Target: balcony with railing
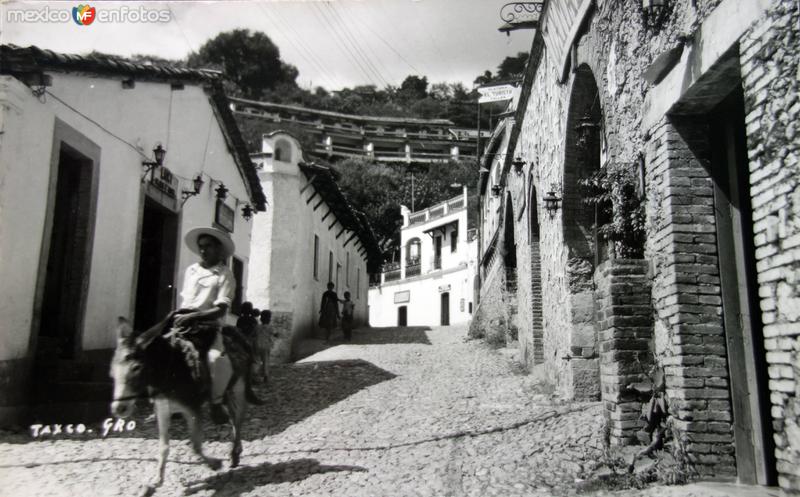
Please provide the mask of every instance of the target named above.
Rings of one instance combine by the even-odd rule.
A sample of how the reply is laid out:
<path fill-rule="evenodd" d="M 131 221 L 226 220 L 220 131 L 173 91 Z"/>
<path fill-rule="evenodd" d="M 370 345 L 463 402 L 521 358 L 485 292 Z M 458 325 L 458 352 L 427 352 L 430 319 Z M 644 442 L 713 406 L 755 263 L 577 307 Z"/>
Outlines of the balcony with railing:
<path fill-rule="evenodd" d="M 405 278 L 409 278 L 415 276 L 421 275 L 421 262 L 419 257 L 413 257 L 415 258 L 410 258 L 406 261 L 405 272 Z"/>
<path fill-rule="evenodd" d="M 385 282 L 398 280 L 401 279 L 401 271 L 400 262 L 393 262 L 389 263 L 384 263 L 382 272 L 383 274 L 383 279 Z"/>
<path fill-rule="evenodd" d="M 412 226 L 417 224 L 421 224 L 441 217 L 466 207 L 467 197 L 463 194 L 435 205 L 421 211 L 419 211 L 409 214 L 409 219 L 408 226 Z"/>

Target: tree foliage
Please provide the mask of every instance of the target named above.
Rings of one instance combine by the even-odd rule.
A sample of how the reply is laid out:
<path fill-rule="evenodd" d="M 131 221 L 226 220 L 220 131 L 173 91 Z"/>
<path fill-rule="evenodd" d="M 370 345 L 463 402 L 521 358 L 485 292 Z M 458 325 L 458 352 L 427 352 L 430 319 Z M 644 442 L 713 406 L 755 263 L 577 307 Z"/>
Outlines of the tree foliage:
<path fill-rule="evenodd" d="M 217 69 L 223 71 L 232 84 L 228 89 L 234 95 L 252 99 L 261 99 L 267 89 L 273 89 L 282 84 L 296 88 L 297 69 L 281 60 L 279 49 L 266 34 L 259 32 L 251 32 L 247 29 L 237 29 L 232 31 L 221 33 L 207 42 L 196 52 L 189 55 L 187 62 L 188 67 L 201 67 Z"/>

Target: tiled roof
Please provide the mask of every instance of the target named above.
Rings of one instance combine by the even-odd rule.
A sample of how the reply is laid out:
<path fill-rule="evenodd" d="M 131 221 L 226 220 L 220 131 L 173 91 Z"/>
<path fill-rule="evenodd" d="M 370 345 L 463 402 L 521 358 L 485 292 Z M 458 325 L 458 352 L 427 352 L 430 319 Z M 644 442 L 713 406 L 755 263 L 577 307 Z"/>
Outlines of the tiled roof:
<path fill-rule="evenodd" d="M 164 82 L 191 82 L 203 85 L 209 94 L 209 99 L 229 149 L 248 187 L 251 201 L 256 210 L 262 211 L 266 210 L 266 199 L 244 141 L 230 109 L 230 102 L 224 93 L 222 85 L 222 73 L 210 70 L 182 68 L 164 65 L 153 65 L 129 61 L 121 57 L 104 55 L 85 55 L 64 54 L 42 49 L 34 46 L 20 47 L 13 45 L 0 45 L 0 74 L 21 75 L 39 72 L 45 69 L 54 71 L 83 73 L 104 76 L 124 76 L 138 80 Z"/>
<path fill-rule="evenodd" d="M 87 55 L 65 54 L 33 46 L 21 47 L 15 45 L 8 44 L 0 46 L 0 66 L 3 72 L 7 72 L 9 68 L 13 68 L 18 72 L 29 70 L 33 71 L 42 67 L 57 68 L 67 71 L 81 71 L 95 74 L 124 75 L 136 76 L 140 80 L 148 79 L 168 81 L 186 81 L 205 82 L 218 79 L 223 75 L 218 71 L 203 69 L 194 69 L 134 62 L 118 56 L 97 54 Z"/>
<path fill-rule="evenodd" d="M 378 245 L 377 239 L 364 213 L 356 210 L 351 206 L 337 184 L 336 179 L 337 173 L 329 167 L 311 163 L 299 163 L 300 169 L 332 210 L 337 219 L 342 226 L 355 233 L 367 251 L 367 256 L 370 266 L 376 267 L 380 264 L 381 256 L 381 251 Z"/>

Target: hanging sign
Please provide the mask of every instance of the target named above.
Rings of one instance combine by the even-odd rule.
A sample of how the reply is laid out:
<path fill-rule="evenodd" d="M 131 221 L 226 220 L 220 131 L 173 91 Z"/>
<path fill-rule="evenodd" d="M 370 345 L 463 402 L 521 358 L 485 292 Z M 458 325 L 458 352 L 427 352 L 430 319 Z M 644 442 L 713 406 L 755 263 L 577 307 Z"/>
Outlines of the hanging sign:
<path fill-rule="evenodd" d="M 479 98 L 478 103 L 485 103 L 509 100 L 513 99 L 518 91 L 518 88 L 512 85 L 498 85 L 496 86 L 480 87 L 476 90 L 482 95 Z"/>

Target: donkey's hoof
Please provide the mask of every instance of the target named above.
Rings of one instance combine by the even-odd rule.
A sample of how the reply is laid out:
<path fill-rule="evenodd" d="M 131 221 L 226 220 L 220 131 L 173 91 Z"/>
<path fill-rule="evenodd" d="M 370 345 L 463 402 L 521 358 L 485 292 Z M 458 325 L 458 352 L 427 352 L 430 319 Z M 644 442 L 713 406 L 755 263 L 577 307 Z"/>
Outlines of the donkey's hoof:
<path fill-rule="evenodd" d="M 156 489 L 157 488 L 153 485 L 148 485 L 144 486 L 141 493 L 140 492 L 141 497 L 150 497 L 155 493 Z"/>
<path fill-rule="evenodd" d="M 208 458 L 207 463 L 207 464 L 211 469 L 216 471 L 220 469 L 222 466 L 222 460 L 215 458 Z"/>
<path fill-rule="evenodd" d="M 231 463 L 230 467 L 233 468 L 238 467 L 240 460 L 240 456 L 237 454 L 232 454 L 231 459 Z"/>

